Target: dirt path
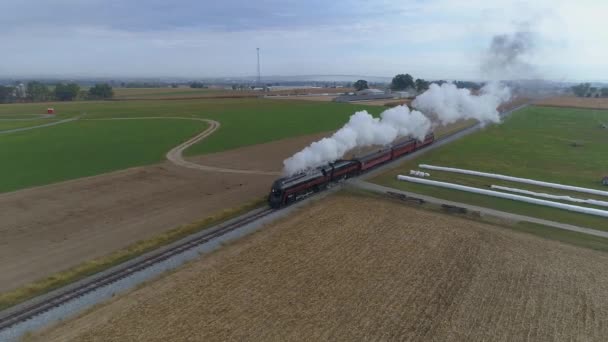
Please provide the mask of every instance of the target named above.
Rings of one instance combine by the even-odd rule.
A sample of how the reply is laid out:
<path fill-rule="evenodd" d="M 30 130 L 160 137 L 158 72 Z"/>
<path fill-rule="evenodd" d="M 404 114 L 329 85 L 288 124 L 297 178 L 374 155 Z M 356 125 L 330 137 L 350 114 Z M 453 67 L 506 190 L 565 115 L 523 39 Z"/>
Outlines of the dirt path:
<path fill-rule="evenodd" d="M 205 122 L 209 124 L 209 127 L 199 134 L 185 142 L 170 150 L 166 155 L 167 160 L 178 166 L 187 168 L 211 172 L 231 173 L 238 174 L 261 175 L 280 175 L 281 172 L 256 170 L 251 170 L 228 168 L 210 166 L 197 163 L 184 159 L 183 152 L 188 148 L 206 138 L 220 128 L 221 124 L 217 121 L 211 119 L 183 117 L 128 117 L 126 118 L 112 118 L 90 119 L 91 120 L 101 121 L 114 120 L 133 120 L 168 119 L 191 120 Z"/>
<path fill-rule="evenodd" d="M 17 128 L 1 131 L 0 130 L 0 134 L 6 134 L 37 129 L 46 127 L 53 126 L 73 121 L 80 119 L 77 117 L 73 117 L 75 118 L 71 118 L 57 121 L 34 126 L 25 127 Z M 25 121 L 30 119 L 17 119 L 14 121 Z M 11 121 L 11 119 L 5 119 L 5 121 Z"/>
<path fill-rule="evenodd" d="M 208 128 L 199 134 L 185 142 L 172 149 L 166 154 L 166 158 L 172 163 L 178 166 L 193 169 L 211 172 L 231 173 L 238 174 L 269 175 L 278 176 L 281 172 L 271 171 L 238 169 L 217 167 L 195 163 L 184 159 L 183 155 L 183 151 L 214 133 L 222 125 L 217 121 L 209 119 L 190 117 L 168 117 L 160 116 L 158 117 L 132 117 L 110 118 L 82 119 L 89 121 L 108 121 L 131 120 L 143 120 L 166 119 L 188 120 L 199 121 L 209 124 Z M 56 125 L 73 121 L 80 119 L 80 117 L 76 117 L 35 126 L 18 128 L 2 131 L 0 131 L 0 134 L 6 134 L 37 129 Z M 4 121 L 26 121 L 35 119 L 0 119 Z M 50 117 L 48 115 L 40 117 Z"/>

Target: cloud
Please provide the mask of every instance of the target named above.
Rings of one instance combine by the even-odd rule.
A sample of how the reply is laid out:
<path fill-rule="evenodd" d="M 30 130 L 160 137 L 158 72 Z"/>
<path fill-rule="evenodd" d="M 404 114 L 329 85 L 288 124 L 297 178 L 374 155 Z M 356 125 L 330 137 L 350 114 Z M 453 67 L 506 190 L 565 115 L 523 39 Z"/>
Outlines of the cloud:
<path fill-rule="evenodd" d="M 520 22 L 530 20 L 537 23 L 538 47 L 526 62 L 538 66 L 544 74 L 558 78 L 607 78 L 604 58 L 608 53 L 608 25 L 601 16 L 608 11 L 608 4 L 601 0 L 557 1 L 540 0 L 531 4 L 499 0 L 490 2 L 478 0 L 459 2 L 444 0 L 363 2 L 354 0 L 336 1 L 261 1 L 229 0 L 214 2 L 189 0 L 136 2 L 132 0 L 59 0 L 55 1 L 25 0 L 0 2 L 0 39 L 3 43 L 3 62 L 0 66 L 0 75 L 22 75 L 173 76 L 197 77 L 254 75 L 255 71 L 255 47 L 262 48 L 262 74 L 362 74 L 388 76 L 403 72 L 426 78 L 480 78 L 479 61 L 481 53 L 489 44 L 494 35 L 508 33 Z"/>

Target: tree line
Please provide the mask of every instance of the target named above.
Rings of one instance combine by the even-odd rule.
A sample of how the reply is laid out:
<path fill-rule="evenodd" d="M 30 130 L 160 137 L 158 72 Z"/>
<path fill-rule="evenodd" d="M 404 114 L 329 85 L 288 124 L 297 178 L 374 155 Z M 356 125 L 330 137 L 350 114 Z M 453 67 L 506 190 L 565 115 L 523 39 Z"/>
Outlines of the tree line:
<path fill-rule="evenodd" d="M 581 83 L 581 84 L 571 87 L 572 92 L 579 97 L 597 97 L 595 98 L 604 97 L 608 97 L 608 87 L 604 87 L 600 88 L 591 86 L 591 83 Z"/>
<path fill-rule="evenodd" d="M 75 83 L 60 83 L 50 86 L 38 81 L 31 81 L 25 85 L 21 84 L 13 86 L 0 86 L 0 103 L 27 102 L 65 101 L 73 101 L 78 99 L 91 100 L 99 100 L 112 98 L 114 94 L 111 86 L 107 84 L 97 84 L 87 90 L 81 90 L 81 87 Z"/>
<path fill-rule="evenodd" d="M 390 85 L 390 89 L 394 91 L 414 91 L 418 93 L 421 93 L 429 89 L 430 84 L 435 83 L 439 85 L 448 82 L 444 80 L 432 81 L 428 81 L 420 78 L 414 79 L 414 77 L 409 74 L 399 74 L 394 76 Z M 474 90 L 478 90 L 484 85 L 480 83 L 467 81 L 454 81 L 453 83 L 459 88 L 465 88 Z M 360 91 L 369 88 L 368 82 L 365 80 L 358 80 L 353 85 L 356 91 Z"/>

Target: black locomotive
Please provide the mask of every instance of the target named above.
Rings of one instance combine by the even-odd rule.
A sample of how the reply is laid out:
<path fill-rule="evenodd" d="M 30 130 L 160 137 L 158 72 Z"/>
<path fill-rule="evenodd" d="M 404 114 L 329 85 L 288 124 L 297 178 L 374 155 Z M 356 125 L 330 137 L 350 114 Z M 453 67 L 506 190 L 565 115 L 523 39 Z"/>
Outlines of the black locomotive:
<path fill-rule="evenodd" d="M 273 208 L 279 208 L 288 205 L 312 194 L 326 189 L 331 182 L 338 182 L 356 176 L 387 162 L 395 159 L 424 147 L 433 143 L 435 139 L 434 133 L 426 134 L 424 141 L 419 141 L 412 139 L 396 144 L 391 147 L 351 160 L 341 160 L 310 170 L 292 176 L 280 178 L 273 183 L 268 199 L 269 205 Z"/>

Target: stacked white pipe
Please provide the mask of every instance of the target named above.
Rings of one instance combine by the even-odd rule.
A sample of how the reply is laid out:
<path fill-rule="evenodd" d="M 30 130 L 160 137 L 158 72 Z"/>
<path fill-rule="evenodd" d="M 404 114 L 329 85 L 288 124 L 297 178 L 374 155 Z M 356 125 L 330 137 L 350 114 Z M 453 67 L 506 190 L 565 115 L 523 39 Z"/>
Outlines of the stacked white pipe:
<path fill-rule="evenodd" d="M 430 177 L 430 175 L 431 174 L 416 170 L 410 170 L 409 174 L 413 176 L 422 177 Z"/>
<path fill-rule="evenodd" d="M 530 203 L 545 206 L 576 212 L 604 217 L 608 217 L 608 211 L 597 209 L 578 206 L 545 200 L 535 198 L 512 194 L 489 190 L 460 185 L 452 183 L 442 182 L 400 175 L 396 176 L 398 180 L 421 184 L 428 185 L 480 194 L 495 197 Z"/>
<path fill-rule="evenodd" d="M 540 193 L 522 189 L 506 187 L 502 186 L 495 185 L 491 185 L 491 188 L 494 189 L 516 193 L 551 199 L 567 201 L 571 202 L 588 204 L 592 205 L 608 207 L 608 202 L 591 199 L 582 199 L 569 196 L 565 195 L 556 195 L 544 193 Z"/>
<path fill-rule="evenodd" d="M 554 183 L 546 182 L 530 179 L 509 176 L 498 174 L 489 173 L 470 170 L 422 164 L 418 167 L 426 169 L 449 172 L 472 175 L 503 180 L 522 183 L 530 184 L 547 187 L 572 191 L 587 193 L 608 197 L 608 192 L 599 190 Z"/>

